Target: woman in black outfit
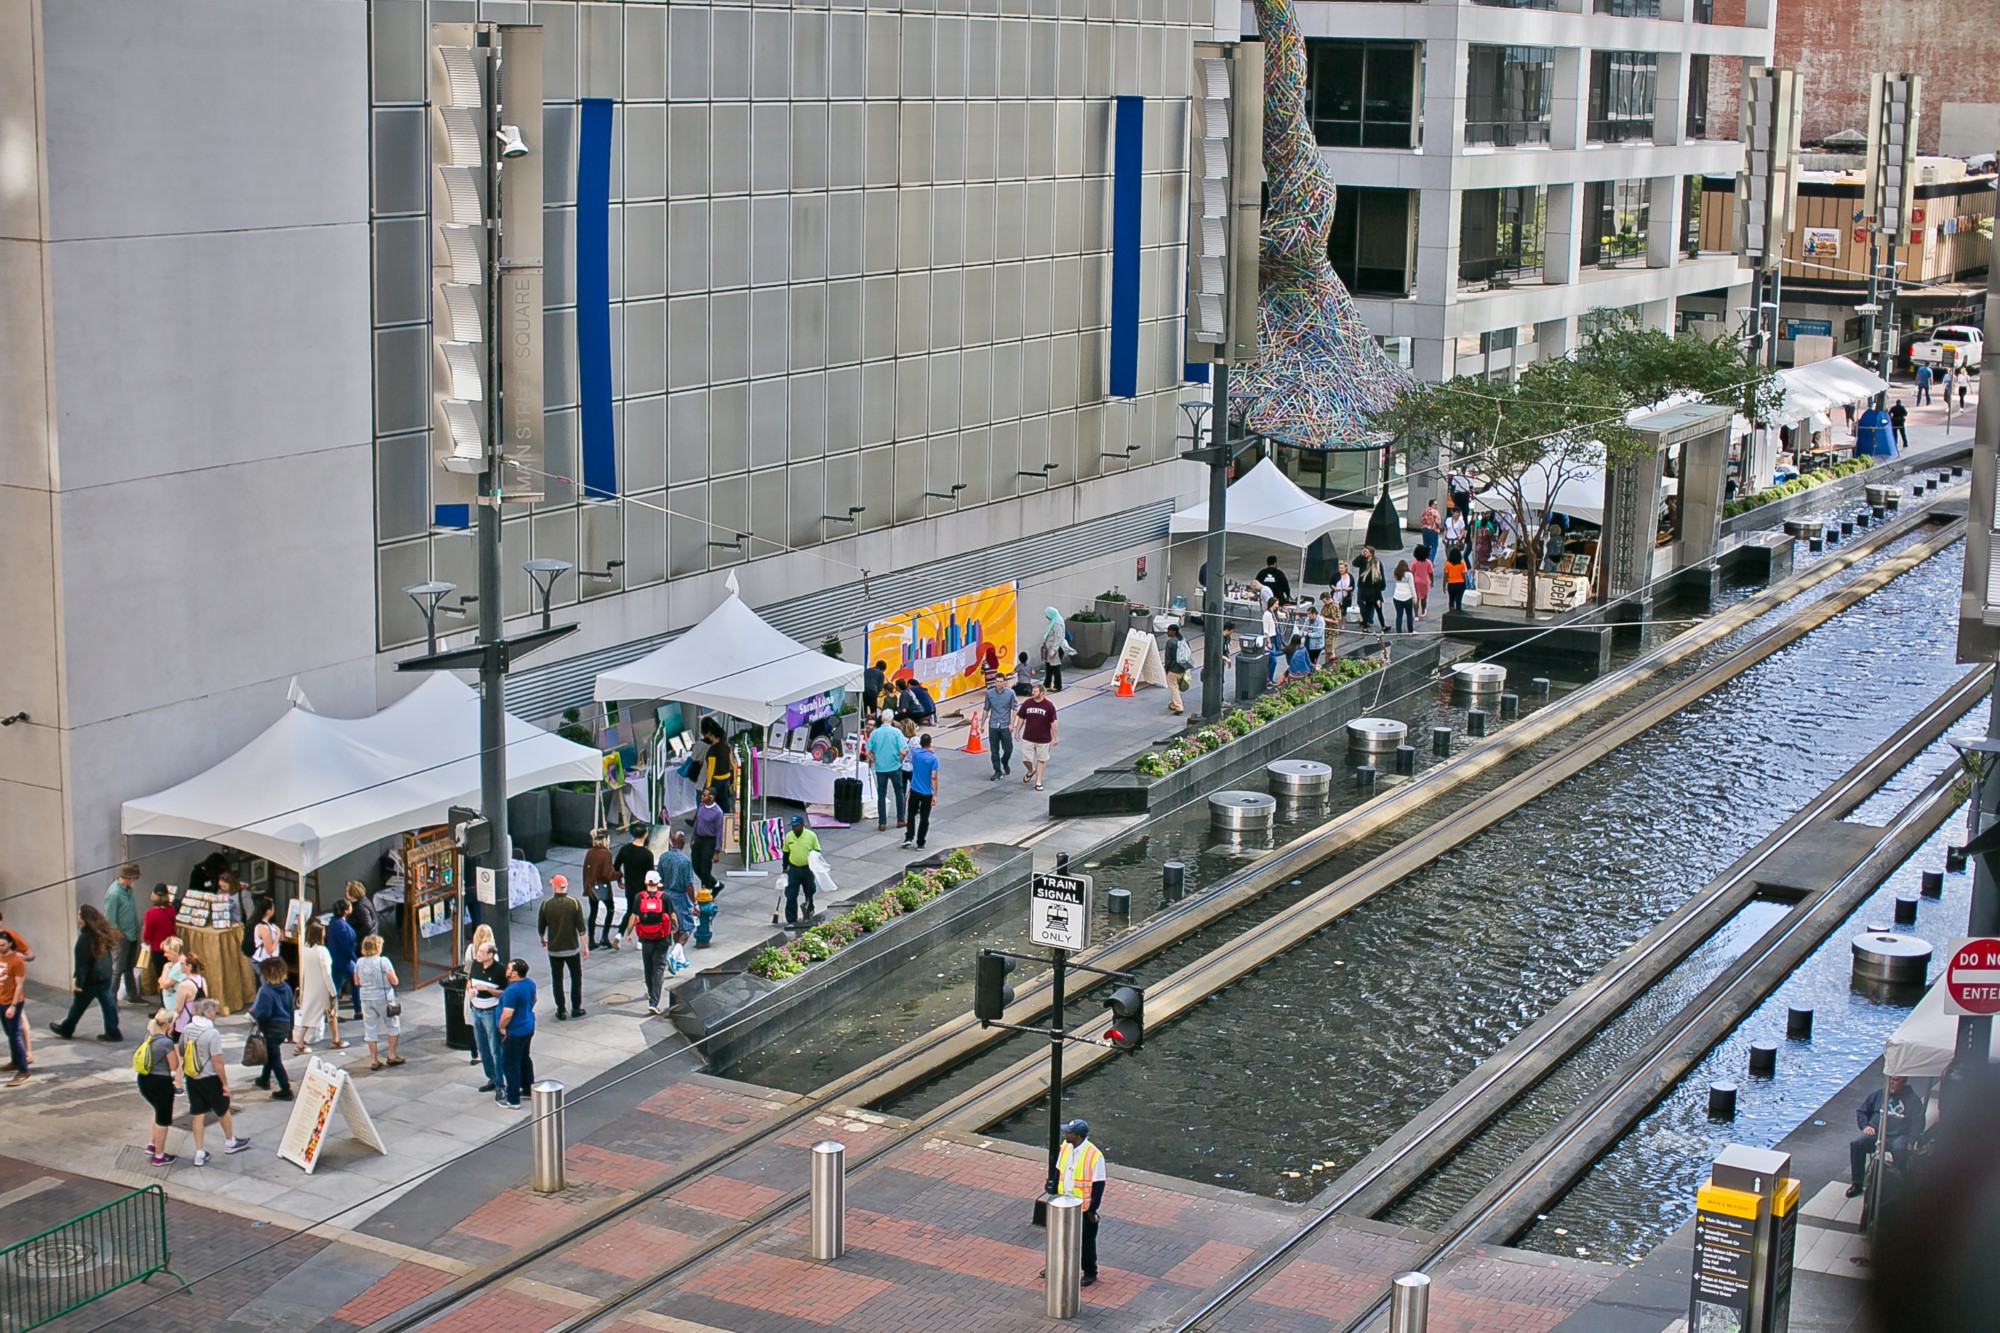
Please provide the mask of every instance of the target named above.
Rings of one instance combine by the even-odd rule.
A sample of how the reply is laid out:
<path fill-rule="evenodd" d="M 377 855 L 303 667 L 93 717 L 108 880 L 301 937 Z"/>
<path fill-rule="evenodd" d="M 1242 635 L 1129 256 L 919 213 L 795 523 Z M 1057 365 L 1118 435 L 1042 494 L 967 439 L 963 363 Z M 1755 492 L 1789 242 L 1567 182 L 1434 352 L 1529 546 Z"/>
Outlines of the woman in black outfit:
<path fill-rule="evenodd" d="M 716 802 L 726 813 L 733 810 L 734 781 L 733 752 L 722 725 L 712 716 L 702 719 L 701 734 L 709 746 L 703 762 L 702 785 L 714 789 Z"/>
<path fill-rule="evenodd" d="M 99 1004 L 105 1028 L 98 1039 L 107 1043 L 122 1041 L 115 992 L 119 937 L 99 908 L 86 904 L 78 909 L 79 932 L 73 948 L 73 997 L 69 1012 L 62 1022 L 50 1024 L 50 1030 L 61 1039 L 71 1039 L 78 1023 L 93 999 Z"/>

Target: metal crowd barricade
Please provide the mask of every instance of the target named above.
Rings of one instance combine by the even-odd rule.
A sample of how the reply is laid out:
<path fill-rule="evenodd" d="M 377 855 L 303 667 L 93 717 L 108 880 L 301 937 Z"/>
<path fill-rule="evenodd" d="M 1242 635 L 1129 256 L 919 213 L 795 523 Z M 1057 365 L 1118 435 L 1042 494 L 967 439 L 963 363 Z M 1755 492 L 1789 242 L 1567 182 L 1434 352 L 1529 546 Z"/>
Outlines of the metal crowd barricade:
<path fill-rule="evenodd" d="M 164 1272 L 187 1290 L 188 1283 L 170 1268 L 164 1189 L 157 1185 L 139 1189 L 0 1250 L 0 1328 L 17 1333 L 43 1325 L 128 1285 Z"/>

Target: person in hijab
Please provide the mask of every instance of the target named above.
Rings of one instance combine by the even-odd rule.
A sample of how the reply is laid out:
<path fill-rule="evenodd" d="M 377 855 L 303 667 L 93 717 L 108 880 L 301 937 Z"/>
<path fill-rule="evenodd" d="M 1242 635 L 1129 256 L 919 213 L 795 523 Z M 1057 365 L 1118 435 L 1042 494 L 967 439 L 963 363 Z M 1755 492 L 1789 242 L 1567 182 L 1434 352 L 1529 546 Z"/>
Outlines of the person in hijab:
<path fill-rule="evenodd" d="M 1048 606 L 1045 610 L 1046 624 L 1042 641 L 1043 681 L 1044 688 L 1052 692 L 1062 692 L 1062 670 L 1064 657 L 1071 652 L 1062 616 L 1056 608 Z"/>

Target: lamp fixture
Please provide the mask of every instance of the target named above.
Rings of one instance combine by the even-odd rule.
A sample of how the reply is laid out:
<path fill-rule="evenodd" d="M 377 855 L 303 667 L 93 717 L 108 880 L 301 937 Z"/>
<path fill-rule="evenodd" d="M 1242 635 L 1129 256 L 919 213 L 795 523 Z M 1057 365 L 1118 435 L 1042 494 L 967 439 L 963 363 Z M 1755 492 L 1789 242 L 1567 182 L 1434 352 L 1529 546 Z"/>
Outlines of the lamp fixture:
<path fill-rule="evenodd" d="M 723 548 L 741 552 L 744 541 L 749 538 L 750 534 L 741 532 L 735 532 L 733 541 L 723 541 L 709 540 L 707 545 L 712 548 Z"/>
<path fill-rule="evenodd" d="M 531 151 L 522 136 L 519 126 L 502 124 L 495 133 L 501 145 L 500 156 L 504 159 L 515 159 L 526 155 Z"/>
<path fill-rule="evenodd" d="M 580 580 L 587 580 L 599 582 L 611 582 L 616 576 L 614 572 L 624 567 L 626 563 L 623 559 L 607 561 L 606 566 L 603 570 L 579 570 L 576 577 Z"/>
<path fill-rule="evenodd" d="M 536 558 L 523 563 L 522 568 L 530 574 L 541 600 L 542 628 L 547 629 L 551 627 L 551 604 L 554 586 L 561 576 L 573 568 L 571 562 L 555 558 Z"/>
<path fill-rule="evenodd" d="M 0 727 L 10 727 L 18 723 L 30 721 L 30 717 L 27 711 L 21 710 L 5 718 L 0 718 Z"/>
<path fill-rule="evenodd" d="M 822 521 L 840 522 L 858 525 L 857 515 L 865 512 L 867 506 L 859 505 L 848 506 L 848 511 L 845 515 L 831 514 L 822 514 Z"/>
<path fill-rule="evenodd" d="M 402 590 L 418 607 L 426 622 L 428 652 L 434 656 L 438 650 L 436 620 L 440 601 L 456 590 L 456 584 L 436 580 L 405 586 Z"/>
<path fill-rule="evenodd" d="M 927 491 L 922 494 L 927 498 L 942 498 L 952 501 L 957 507 L 960 493 L 967 488 L 967 483 L 960 482 L 952 485 L 947 492 L 935 492 Z"/>

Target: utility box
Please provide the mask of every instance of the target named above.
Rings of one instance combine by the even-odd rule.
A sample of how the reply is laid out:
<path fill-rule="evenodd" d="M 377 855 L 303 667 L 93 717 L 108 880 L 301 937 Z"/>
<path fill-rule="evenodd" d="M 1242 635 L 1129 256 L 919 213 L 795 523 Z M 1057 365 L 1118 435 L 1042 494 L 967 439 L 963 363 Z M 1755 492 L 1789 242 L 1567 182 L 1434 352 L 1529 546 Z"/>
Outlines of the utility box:
<path fill-rule="evenodd" d="M 1800 1188 L 1789 1175 L 1789 1154 L 1730 1144 L 1714 1160 L 1709 1181 L 1698 1188 L 1688 1327 L 1692 1329 L 1732 1329 L 1750 1333 L 1787 1333 Z"/>

